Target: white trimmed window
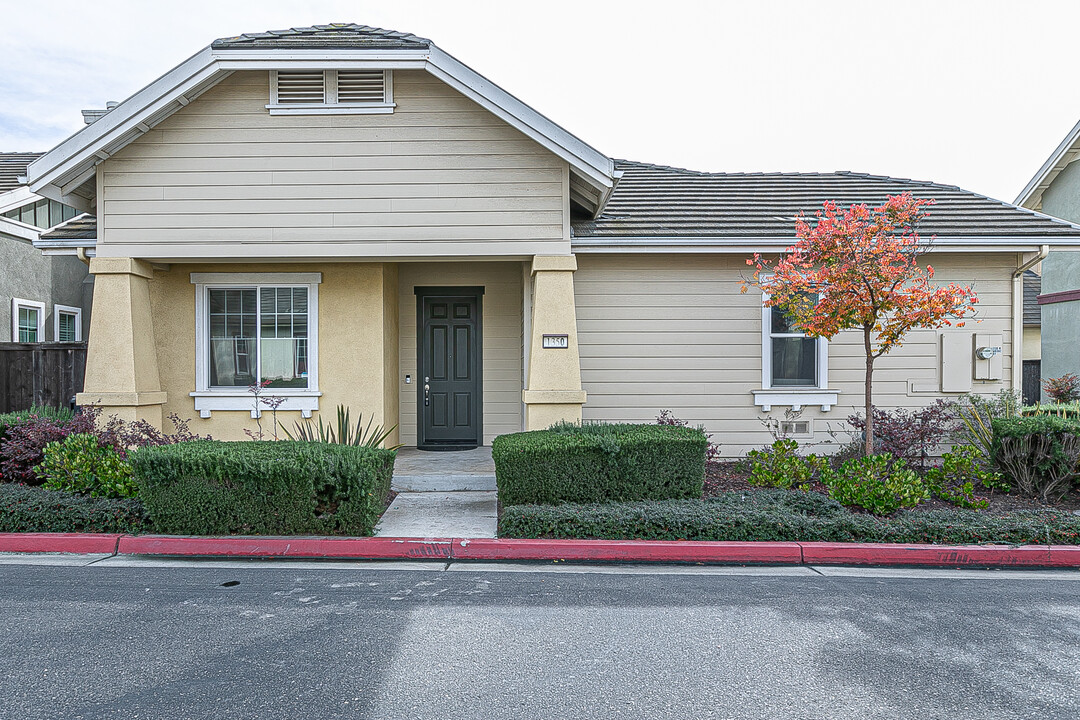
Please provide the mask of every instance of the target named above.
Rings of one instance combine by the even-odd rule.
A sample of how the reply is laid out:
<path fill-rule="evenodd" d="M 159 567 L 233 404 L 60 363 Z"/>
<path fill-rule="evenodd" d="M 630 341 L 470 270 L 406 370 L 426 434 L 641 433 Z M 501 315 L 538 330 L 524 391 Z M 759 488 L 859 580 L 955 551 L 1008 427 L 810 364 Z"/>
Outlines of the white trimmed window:
<path fill-rule="evenodd" d="M 392 70 L 367 70 L 328 69 L 324 70 L 270 70 L 270 102 L 267 106 L 271 115 L 290 114 L 382 114 L 392 113 L 395 106 L 393 101 Z"/>
<path fill-rule="evenodd" d="M 191 280 L 196 289 L 196 389 L 191 394 L 202 417 L 207 418 L 215 410 L 248 410 L 256 418 L 263 408 L 256 409 L 249 387 L 257 383 L 267 383 L 264 394 L 286 398 L 279 410 L 300 410 L 305 418 L 318 408 L 317 356 L 318 342 L 318 288 L 322 273 L 191 273 Z"/>
<path fill-rule="evenodd" d="M 768 411 L 775 405 L 801 410 L 804 405 L 820 405 L 823 411 L 828 411 L 837 401 L 837 391 L 828 389 L 828 341 L 822 338 L 808 337 L 782 309 L 765 305 L 769 295 L 762 296 L 762 389 L 753 391 L 755 404 Z"/>
<path fill-rule="evenodd" d="M 77 307 L 54 304 L 54 341 L 59 342 L 78 342 L 82 340 L 82 309 Z"/>
<path fill-rule="evenodd" d="M 45 342 L 45 303 L 18 298 L 12 298 L 12 341 L 23 343 Z"/>

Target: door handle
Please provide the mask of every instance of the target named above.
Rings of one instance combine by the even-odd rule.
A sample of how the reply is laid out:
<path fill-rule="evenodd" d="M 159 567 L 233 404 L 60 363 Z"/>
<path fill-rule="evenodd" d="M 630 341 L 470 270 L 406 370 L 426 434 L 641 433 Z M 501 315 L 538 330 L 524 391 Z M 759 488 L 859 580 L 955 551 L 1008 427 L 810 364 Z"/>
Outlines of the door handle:
<path fill-rule="evenodd" d="M 430 404 L 429 392 L 430 388 L 429 382 L 429 377 L 425 377 L 424 392 L 424 401 L 425 407 L 429 406 Z"/>

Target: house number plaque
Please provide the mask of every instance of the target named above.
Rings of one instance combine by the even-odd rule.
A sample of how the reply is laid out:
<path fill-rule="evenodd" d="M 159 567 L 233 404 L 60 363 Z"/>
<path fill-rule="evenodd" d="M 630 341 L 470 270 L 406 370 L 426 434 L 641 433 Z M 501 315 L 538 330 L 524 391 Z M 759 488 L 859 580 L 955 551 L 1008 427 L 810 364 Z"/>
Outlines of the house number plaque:
<path fill-rule="evenodd" d="M 568 349 L 568 335 L 564 334 L 544 334 L 542 337 L 542 347 L 545 349 Z"/>

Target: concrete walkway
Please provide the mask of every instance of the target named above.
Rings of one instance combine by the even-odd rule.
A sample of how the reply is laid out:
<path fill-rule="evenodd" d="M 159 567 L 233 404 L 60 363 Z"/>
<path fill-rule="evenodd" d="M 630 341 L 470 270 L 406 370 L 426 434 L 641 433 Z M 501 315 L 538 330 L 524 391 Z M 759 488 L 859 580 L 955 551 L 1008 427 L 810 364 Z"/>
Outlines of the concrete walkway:
<path fill-rule="evenodd" d="M 496 487 L 494 466 L 490 447 L 480 447 L 473 450 L 459 451 L 425 451 L 413 447 L 399 449 L 395 464 L 392 486 L 394 490 L 412 492 L 441 491 L 494 491 Z"/>
<path fill-rule="evenodd" d="M 400 492 L 385 512 L 375 529 L 375 537 L 462 538 L 495 538 L 497 530 L 497 500 L 495 491 L 457 491 L 453 492 Z"/>

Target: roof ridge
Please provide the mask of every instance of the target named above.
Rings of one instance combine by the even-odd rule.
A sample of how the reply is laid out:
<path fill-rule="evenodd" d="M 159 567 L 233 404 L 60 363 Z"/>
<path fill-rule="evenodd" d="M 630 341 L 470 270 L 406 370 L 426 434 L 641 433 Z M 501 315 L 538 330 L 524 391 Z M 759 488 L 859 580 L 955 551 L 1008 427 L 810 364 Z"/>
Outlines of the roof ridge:
<path fill-rule="evenodd" d="M 331 23 L 302 27 L 295 27 L 279 30 L 269 30 L 216 39 L 211 46 L 217 48 L 233 45 L 252 43 L 263 40 L 301 36 L 316 36 L 320 34 L 352 34 L 377 37 L 409 43 L 415 43 L 427 46 L 431 44 L 430 40 L 408 33 L 353 23 Z"/>

